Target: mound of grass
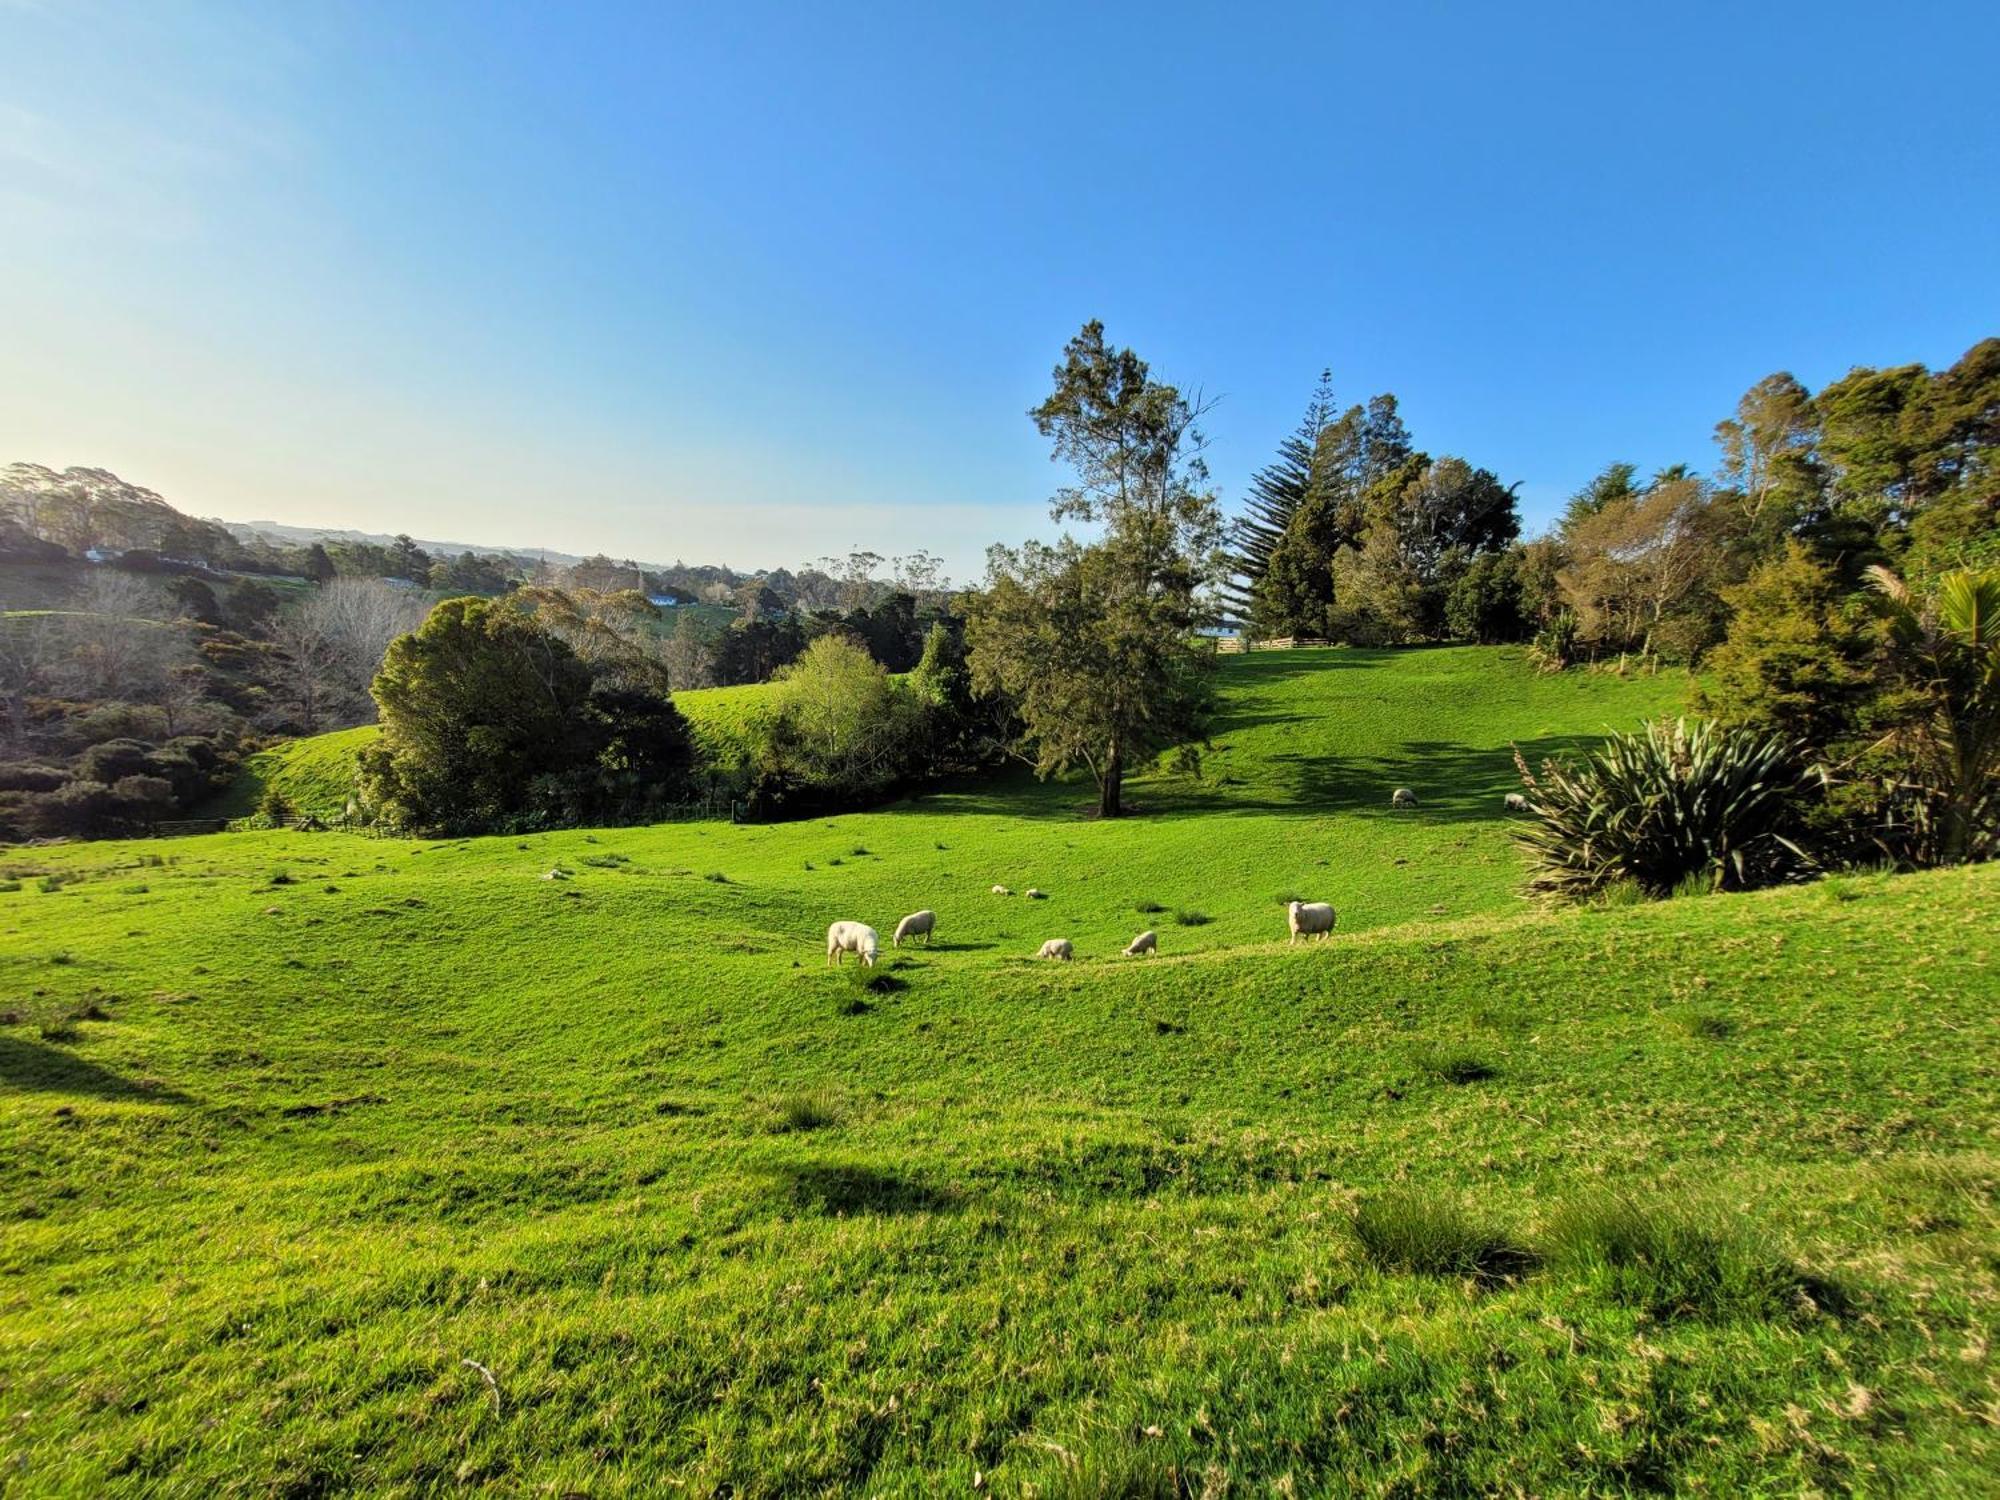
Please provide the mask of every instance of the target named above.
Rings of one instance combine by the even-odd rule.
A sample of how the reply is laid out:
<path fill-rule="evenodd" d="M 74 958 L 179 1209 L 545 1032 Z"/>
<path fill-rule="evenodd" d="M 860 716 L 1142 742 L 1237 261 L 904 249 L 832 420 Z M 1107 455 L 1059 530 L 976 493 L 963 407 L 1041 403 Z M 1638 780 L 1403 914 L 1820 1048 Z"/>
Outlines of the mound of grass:
<path fill-rule="evenodd" d="M 1491 1281 L 1520 1274 L 1534 1264 L 1531 1252 L 1501 1229 L 1474 1216 L 1450 1195 L 1409 1188 L 1383 1191 L 1362 1199 L 1351 1221 L 1352 1232 L 1366 1259 L 1385 1272 Z"/>

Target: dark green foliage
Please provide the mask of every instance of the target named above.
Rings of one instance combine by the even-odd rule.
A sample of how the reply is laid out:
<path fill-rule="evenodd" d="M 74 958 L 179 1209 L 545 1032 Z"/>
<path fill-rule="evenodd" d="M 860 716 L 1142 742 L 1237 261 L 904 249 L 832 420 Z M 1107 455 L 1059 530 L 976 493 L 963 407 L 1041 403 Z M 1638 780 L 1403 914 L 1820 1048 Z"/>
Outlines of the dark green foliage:
<path fill-rule="evenodd" d="M 382 715 L 383 735 L 359 754 L 361 789 L 371 811 L 394 826 L 462 831 L 493 830 L 512 824 L 555 824 L 646 817 L 683 792 L 692 757 L 688 727 L 670 701 L 624 682 L 614 662 L 602 684 L 566 643 L 527 612 L 496 601 L 468 597 L 443 601 L 416 632 L 393 641 L 372 689 Z"/>
<path fill-rule="evenodd" d="M 1583 901 L 1627 881 L 1654 897 L 1668 896 L 1690 876 L 1707 877 L 1718 890 L 1750 889 L 1795 877 L 1810 864 L 1798 843 L 1802 807 L 1819 783 L 1801 763 L 1793 745 L 1779 737 L 1684 720 L 1650 722 L 1637 734 L 1616 733 L 1576 765 L 1550 760 L 1538 775 L 1516 754 L 1532 817 L 1515 836 L 1534 866 L 1527 887 L 1538 894 Z"/>
<path fill-rule="evenodd" d="M 1212 917 L 1198 910 L 1178 910 L 1173 913 L 1173 919 L 1176 924 L 1183 927 L 1197 927 L 1207 925 L 1213 921 Z"/>
<path fill-rule="evenodd" d="M 1782 735 L 1821 751 L 1855 734 L 1863 706 L 1874 691 L 1878 641 L 1865 614 L 1840 585 L 1834 571 L 1799 541 L 1792 540 L 1741 584 L 1722 593 L 1733 615 L 1726 640 L 1708 656 L 1699 703 L 1727 724 L 1745 725 Z"/>
<path fill-rule="evenodd" d="M 383 737 L 360 756 L 362 786 L 371 807 L 393 825 L 456 830 L 491 828 L 527 812 L 536 778 L 565 773 L 591 758 L 586 708 L 591 686 L 590 671 L 563 642 L 517 611 L 469 596 L 441 602 L 417 631 L 393 642 L 372 688 L 383 720 Z"/>
<path fill-rule="evenodd" d="M 1531 1253 L 1500 1229 L 1476 1217 L 1448 1194 L 1411 1188 L 1386 1190 L 1366 1197 L 1354 1212 L 1351 1229 L 1364 1254 L 1377 1268 L 1388 1272 L 1492 1281 L 1523 1273 L 1534 1264 Z"/>

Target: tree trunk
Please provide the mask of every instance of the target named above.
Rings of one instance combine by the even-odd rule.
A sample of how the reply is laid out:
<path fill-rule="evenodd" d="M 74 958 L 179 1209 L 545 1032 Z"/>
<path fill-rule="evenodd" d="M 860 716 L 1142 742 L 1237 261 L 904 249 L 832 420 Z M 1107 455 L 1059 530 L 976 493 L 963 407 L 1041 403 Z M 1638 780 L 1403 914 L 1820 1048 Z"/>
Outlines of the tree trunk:
<path fill-rule="evenodd" d="M 1115 741 L 1108 753 L 1100 783 L 1100 800 L 1099 817 L 1104 818 L 1115 818 L 1121 815 L 1121 797 L 1123 768 L 1121 747 Z"/>

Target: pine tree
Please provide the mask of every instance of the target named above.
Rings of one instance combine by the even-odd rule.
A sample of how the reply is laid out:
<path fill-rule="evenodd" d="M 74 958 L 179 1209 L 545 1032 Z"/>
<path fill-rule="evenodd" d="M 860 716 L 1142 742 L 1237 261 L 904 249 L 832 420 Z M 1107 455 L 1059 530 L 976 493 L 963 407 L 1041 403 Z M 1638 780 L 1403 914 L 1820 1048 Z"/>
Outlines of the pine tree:
<path fill-rule="evenodd" d="M 1336 418 L 1330 370 L 1323 370 L 1299 428 L 1281 442 L 1276 460 L 1252 476 L 1243 511 L 1231 524 L 1230 575 L 1219 590 L 1225 610 L 1239 620 L 1247 619 L 1252 609 L 1254 593 L 1295 514 L 1313 491 L 1318 476 L 1324 471 L 1322 438 Z"/>

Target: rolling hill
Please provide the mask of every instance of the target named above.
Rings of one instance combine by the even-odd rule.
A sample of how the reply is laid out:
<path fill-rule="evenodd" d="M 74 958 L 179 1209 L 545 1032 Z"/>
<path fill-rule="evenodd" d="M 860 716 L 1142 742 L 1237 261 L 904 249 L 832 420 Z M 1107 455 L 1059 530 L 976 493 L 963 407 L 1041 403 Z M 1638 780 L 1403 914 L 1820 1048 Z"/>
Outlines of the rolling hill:
<path fill-rule="evenodd" d="M 1096 824 L 1078 784 L 988 783 L 848 817 L 772 826 L 682 825 L 440 842 L 289 832 L 0 852 L 0 1116 L 2 1471 L 19 1494 L 592 1493 L 1152 1495 L 1247 1493 L 1974 1493 L 1995 1468 L 1996 1133 L 1999 870 L 1841 878 L 1791 890 L 1562 913 L 1523 904 L 1501 804 L 1513 741 L 1537 754 L 1674 705 L 1678 682 L 1528 674 L 1515 652 L 1277 653 L 1229 664 L 1225 715 L 1200 783 L 1156 772 L 1133 786 L 1142 817 Z M 819 935 L 833 916 L 891 924 L 918 905 L 939 911 L 937 944 L 830 972 Z M 1288 949 L 1278 898 L 1296 891 L 1341 907 L 1334 940 Z M 1160 958 L 1114 956 L 1141 925 L 1161 931 Z M 1073 966 L 1028 958 L 1052 934 L 1076 941 Z M 1394 785 L 1420 792 L 1417 813 L 1389 811 Z"/>

